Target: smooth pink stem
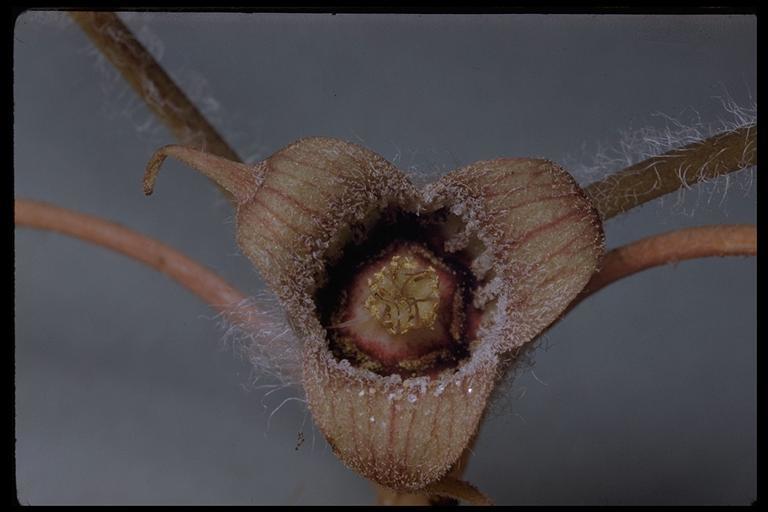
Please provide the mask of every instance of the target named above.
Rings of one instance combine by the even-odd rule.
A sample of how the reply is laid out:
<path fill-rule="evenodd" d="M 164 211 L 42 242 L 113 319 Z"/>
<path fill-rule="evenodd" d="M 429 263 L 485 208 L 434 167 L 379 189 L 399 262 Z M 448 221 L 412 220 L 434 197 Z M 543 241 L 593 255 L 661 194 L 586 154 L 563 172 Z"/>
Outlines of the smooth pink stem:
<path fill-rule="evenodd" d="M 719 256 L 755 256 L 757 251 L 757 242 L 756 225 L 718 225 L 683 229 L 649 237 L 615 249 L 606 254 L 600 271 L 594 275 L 576 302 L 583 299 L 615 281 L 649 268 L 690 259 Z"/>
<path fill-rule="evenodd" d="M 115 223 L 41 202 L 24 199 L 15 199 L 15 224 L 20 226 L 53 231 L 68 235 L 112 249 L 141 262 L 165 274 L 179 283 L 203 300 L 213 308 L 227 316 L 229 320 L 240 323 L 247 317 L 242 313 L 236 313 L 242 308 L 232 308 L 244 301 L 246 296 L 215 273 L 176 250 L 160 242 Z M 253 311 L 247 316 L 252 323 Z"/>

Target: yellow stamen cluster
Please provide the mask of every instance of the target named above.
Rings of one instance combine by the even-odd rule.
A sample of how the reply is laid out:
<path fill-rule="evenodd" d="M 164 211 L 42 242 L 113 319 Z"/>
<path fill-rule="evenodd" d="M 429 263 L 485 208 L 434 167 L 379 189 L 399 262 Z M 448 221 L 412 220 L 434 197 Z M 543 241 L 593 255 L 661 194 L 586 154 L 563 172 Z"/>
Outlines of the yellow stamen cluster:
<path fill-rule="evenodd" d="M 366 309 L 375 318 L 392 334 L 397 335 L 404 334 L 413 329 L 422 328 L 433 328 L 439 303 L 439 282 L 437 273 L 432 266 L 421 266 L 412 257 L 396 255 L 380 270 L 368 279 L 369 294 L 365 302 Z"/>

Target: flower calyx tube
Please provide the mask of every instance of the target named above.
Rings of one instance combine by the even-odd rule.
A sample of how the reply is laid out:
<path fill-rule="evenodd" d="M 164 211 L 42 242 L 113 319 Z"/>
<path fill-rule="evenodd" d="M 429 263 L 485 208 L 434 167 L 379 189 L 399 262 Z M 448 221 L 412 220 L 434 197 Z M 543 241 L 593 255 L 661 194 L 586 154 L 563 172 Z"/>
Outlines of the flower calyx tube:
<path fill-rule="evenodd" d="M 450 470 L 475 435 L 489 397 L 504 369 L 503 356 L 531 341 L 562 314 L 597 269 L 605 248 L 599 215 L 568 172 L 548 160 L 518 158 L 483 161 L 458 169 L 419 191 L 403 173 L 378 154 L 357 145 L 330 138 L 309 138 L 296 141 L 253 167 L 172 145 L 160 150 L 148 167 L 145 190 L 150 193 L 163 156 L 174 156 L 207 174 L 231 192 L 236 201 L 237 243 L 281 301 L 301 345 L 302 382 L 313 419 L 341 460 L 364 476 L 393 489 L 414 492 L 436 482 Z"/>

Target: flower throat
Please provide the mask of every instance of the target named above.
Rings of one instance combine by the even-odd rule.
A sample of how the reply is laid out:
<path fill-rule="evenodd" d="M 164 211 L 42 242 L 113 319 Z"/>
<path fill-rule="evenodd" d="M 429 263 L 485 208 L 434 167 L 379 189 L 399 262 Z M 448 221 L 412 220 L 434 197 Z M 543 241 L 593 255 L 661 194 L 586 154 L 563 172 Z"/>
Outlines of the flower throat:
<path fill-rule="evenodd" d="M 327 282 L 316 294 L 319 315 L 328 332 L 329 349 L 338 360 L 347 359 L 352 365 L 384 375 L 397 374 L 406 377 L 433 374 L 455 366 L 469 355 L 469 345 L 475 333 L 478 313 L 471 303 L 477 282 L 467 267 L 468 257 L 460 251 L 451 253 L 445 250 L 446 228 L 449 215 L 443 210 L 427 215 L 421 215 L 390 209 L 384 212 L 376 224 L 367 230 L 361 225 L 353 226 L 351 239 L 337 260 L 327 265 Z"/>

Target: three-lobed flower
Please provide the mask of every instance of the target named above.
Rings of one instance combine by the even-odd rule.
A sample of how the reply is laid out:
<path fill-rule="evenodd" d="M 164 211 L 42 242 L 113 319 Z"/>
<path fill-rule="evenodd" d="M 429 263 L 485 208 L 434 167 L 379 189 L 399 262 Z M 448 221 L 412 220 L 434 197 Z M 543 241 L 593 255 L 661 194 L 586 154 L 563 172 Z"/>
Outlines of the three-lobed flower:
<path fill-rule="evenodd" d="M 597 270 L 605 246 L 600 217 L 572 176 L 548 160 L 518 158 L 481 161 L 454 171 L 419 191 L 402 172 L 373 151 L 333 138 L 308 138 L 295 142 L 255 166 L 242 164 L 180 146 L 165 146 L 152 157 L 145 176 L 145 193 L 151 193 L 162 161 L 170 155 L 205 173 L 231 194 L 237 207 L 237 242 L 281 301 L 300 344 L 302 382 L 314 421 L 343 463 L 380 484 L 401 491 L 417 491 L 442 478 L 459 459 L 476 432 L 492 390 L 505 369 L 506 356 L 531 341 L 561 315 Z"/>

